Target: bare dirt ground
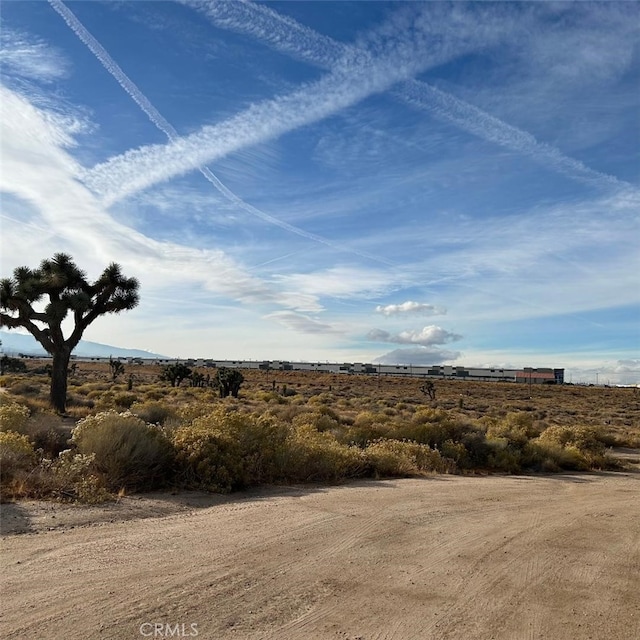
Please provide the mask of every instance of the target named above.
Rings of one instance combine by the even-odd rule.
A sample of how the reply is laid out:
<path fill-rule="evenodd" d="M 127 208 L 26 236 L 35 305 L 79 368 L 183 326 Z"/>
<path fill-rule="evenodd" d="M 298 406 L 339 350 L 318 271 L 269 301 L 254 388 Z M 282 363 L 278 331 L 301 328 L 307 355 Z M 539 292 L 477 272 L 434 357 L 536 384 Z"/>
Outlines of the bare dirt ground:
<path fill-rule="evenodd" d="M 196 494 L 126 497 L 117 504 L 93 507 L 38 503 L 2 505 L 2 608 L 0 636 L 7 639 L 128 639 L 156 637 L 196 637 L 210 639 L 377 639 L 630 640 L 640 638 L 640 474 L 631 467 L 628 472 L 539 476 L 435 477 L 420 479 L 357 482 L 333 487 L 271 488 L 225 497 Z M 637 452 L 626 451 L 630 463 L 638 462 Z M 156 636 L 155 623 L 171 625 Z"/>

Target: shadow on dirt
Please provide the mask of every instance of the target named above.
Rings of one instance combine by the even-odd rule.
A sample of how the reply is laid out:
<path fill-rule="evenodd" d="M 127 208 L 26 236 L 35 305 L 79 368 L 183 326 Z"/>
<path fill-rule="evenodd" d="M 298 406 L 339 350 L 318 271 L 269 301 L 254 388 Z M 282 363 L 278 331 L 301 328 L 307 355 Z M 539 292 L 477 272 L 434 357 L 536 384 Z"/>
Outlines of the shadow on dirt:
<path fill-rule="evenodd" d="M 32 531 L 31 521 L 27 509 L 18 503 L 4 503 L 0 505 L 0 535 L 4 536 L 9 535 L 28 533 Z"/>

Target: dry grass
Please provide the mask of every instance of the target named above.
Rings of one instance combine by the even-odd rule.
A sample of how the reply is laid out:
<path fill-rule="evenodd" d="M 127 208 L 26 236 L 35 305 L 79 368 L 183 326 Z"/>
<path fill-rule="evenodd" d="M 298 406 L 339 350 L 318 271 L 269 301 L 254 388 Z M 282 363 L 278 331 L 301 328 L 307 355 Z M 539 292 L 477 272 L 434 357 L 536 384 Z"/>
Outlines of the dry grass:
<path fill-rule="evenodd" d="M 431 401 L 421 392 L 422 379 L 309 373 L 244 371 L 245 380 L 238 398 L 220 399 L 213 388 L 172 387 L 157 380 L 162 367 L 127 365 L 127 375 L 133 374 L 134 384 L 113 383 L 106 363 L 80 363 L 69 383 L 69 404 L 67 417 L 56 416 L 47 407 L 49 377 L 33 372 L 43 364 L 33 361 L 27 374 L 3 376 L 6 429 L 27 435 L 40 460 L 53 460 L 67 444 L 76 421 L 103 411 L 132 410 L 140 423 L 162 425 L 173 450 L 154 472 L 154 479 L 227 491 L 254 483 L 316 480 L 331 481 L 354 476 L 408 475 L 438 471 L 547 471 L 595 469 L 612 467 L 606 448 L 615 446 L 640 447 L 640 390 L 624 388 L 525 385 L 436 380 L 437 400 Z M 136 486 L 136 463 L 129 465 L 124 449 L 118 464 L 127 471 L 119 475 L 102 462 L 84 470 L 93 477 L 86 495 L 97 495 L 93 488 Z M 38 495 L 46 492 L 46 470 L 41 463 L 29 471 L 22 465 L 19 475 L 38 479 Z M 109 435 L 98 438 L 100 447 L 84 444 L 81 453 L 108 457 Z M 80 471 L 68 462 L 57 466 L 58 481 L 71 482 L 65 469 L 74 468 L 76 488 Z M 29 495 L 28 481 L 23 487 L 13 495 Z"/>

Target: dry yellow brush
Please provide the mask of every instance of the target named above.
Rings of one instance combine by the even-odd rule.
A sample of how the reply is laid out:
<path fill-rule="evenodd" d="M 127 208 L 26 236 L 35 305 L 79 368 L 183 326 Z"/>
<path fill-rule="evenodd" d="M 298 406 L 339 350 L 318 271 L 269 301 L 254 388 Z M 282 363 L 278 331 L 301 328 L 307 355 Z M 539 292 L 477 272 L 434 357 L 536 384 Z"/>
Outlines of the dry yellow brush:
<path fill-rule="evenodd" d="M 0 400 L 0 476 L 3 500 L 28 496 L 92 502 L 102 500 L 122 490 L 141 491 L 162 488 L 203 489 L 220 493 L 267 483 L 334 482 L 357 477 L 403 477 L 425 474 L 485 471 L 518 472 L 602 469 L 616 466 L 606 453 L 607 446 L 615 443 L 611 435 L 594 426 L 559 426 L 546 424 L 528 411 L 515 411 L 471 420 L 458 411 L 396 402 L 370 403 L 367 409 L 356 412 L 353 401 L 339 403 L 332 394 L 314 394 L 305 403 L 301 396 L 281 402 L 262 402 L 257 392 L 254 398 L 219 400 L 203 389 L 172 390 L 159 400 L 151 387 L 142 394 L 127 396 L 128 411 L 112 408 L 82 417 L 71 431 L 52 427 L 45 412 L 30 413 L 28 406 L 5 393 Z M 96 406 L 106 406 L 118 396 L 109 388 L 100 389 L 85 384 L 86 396 L 95 393 Z"/>

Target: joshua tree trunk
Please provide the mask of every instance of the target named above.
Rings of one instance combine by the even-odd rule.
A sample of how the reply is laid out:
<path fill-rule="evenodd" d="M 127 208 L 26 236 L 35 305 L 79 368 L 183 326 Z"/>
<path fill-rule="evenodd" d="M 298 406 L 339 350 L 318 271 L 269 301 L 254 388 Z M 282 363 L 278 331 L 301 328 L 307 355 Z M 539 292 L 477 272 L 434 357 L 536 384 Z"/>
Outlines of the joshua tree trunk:
<path fill-rule="evenodd" d="M 50 402 L 52 406 L 58 413 L 66 413 L 67 378 L 67 374 L 71 351 L 70 349 L 65 347 L 55 351 L 53 355 L 52 373 L 50 393 Z"/>

